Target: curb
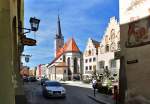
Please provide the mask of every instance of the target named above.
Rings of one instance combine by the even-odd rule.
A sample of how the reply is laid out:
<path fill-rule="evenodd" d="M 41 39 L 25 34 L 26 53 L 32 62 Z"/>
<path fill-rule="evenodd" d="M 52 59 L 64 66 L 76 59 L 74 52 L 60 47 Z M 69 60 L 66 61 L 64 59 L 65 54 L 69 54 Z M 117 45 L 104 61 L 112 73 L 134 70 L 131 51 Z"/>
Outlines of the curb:
<path fill-rule="evenodd" d="M 98 103 L 103 104 L 108 104 L 106 102 L 98 100 L 93 97 L 89 95 L 87 96 Z"/>
<path fill-rule="evenodd" d="M 90 95 L 87 95 L 89 98 L 97 102 L 97 103 L 104 104 L 112 104 L 114 103 L 110 103 L 105 101 L 101 99 L 102 100 L 99 100 L 96 98 Z"/>

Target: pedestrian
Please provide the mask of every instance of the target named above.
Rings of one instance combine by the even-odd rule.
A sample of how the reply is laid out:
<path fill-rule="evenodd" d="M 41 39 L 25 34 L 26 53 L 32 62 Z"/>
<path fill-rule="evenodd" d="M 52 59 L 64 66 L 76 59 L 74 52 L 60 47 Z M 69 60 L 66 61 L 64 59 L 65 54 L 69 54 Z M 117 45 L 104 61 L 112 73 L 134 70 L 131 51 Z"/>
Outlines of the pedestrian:
<path fill-rule="evenodd" d="M 96 78 L 93 78 L 92 82 L 92 86 L 94 90 L 94 95 L 95 97 L 95 93 L 97 81 Z"/>

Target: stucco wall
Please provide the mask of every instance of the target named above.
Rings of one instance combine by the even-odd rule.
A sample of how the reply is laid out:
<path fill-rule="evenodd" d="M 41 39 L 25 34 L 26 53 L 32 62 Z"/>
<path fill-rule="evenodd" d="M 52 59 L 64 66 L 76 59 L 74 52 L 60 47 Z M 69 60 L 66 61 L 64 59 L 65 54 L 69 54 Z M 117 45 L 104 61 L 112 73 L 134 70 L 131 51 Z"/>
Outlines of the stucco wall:
<path fill-rule="evenodd" d="M 0 24 L 1 22 L 0 29 L 0 51 L 1 49 L 0 56 L 0 64 L 1 68 L 0 78 L 0 82 L 2 82 L 1 86 L 0 87 L 0 104 L 15 104 L 15 93 L 14 86 L 12 78 L 13 78 L 13 74 L 14 68 L 13 63 L 12 48 L 13 48 L 11 44 L 12 44 L 12 39 L 11 35 L 12 35 L 11 29 L 12 23 L 10 7 L 10 0 L 1 0 L 0 3 Z"/>
<path fill-rule="evenodd" d="M 120 25 L 121 49 L 121 56 L 125 59 L 123 63 L 124 64 L 126 65 L 124 67 L 125 71 L 124 75 L 125 74 L 127 81 L 127 85 L 126 97 L 128 97 L 128 93 L 131 92 L 137 95 L 140 95 L 145 97 L 146 98 L 150 99 L 150 89 L 149 91 L 150 83 L 150 76 L 149 78 L 150 72 L 150 54 L 149 56 L 150 50 L 150 46 L 149 44 L 145 44 L 145 42 L 148 42 L 150 38 L 150 29 L 148 24 L 146 23 L 150 23 L 142 20 L 146 17 L 149 16 L 150 16 L 150 5 L 149 7 L 150 1 L 148 0 L 120 0 L 119 6 L 120 12 L 120 21 L 121 27 Z M 124 80 L 125 79 L 121 79 L 122 83 Z M 147 20 L 149 21 L 149 17 L 148 18 Z M 136 37 L 139 36 L 140 36 L 140 38 Z M 136 27 L 133 26 L 136 25 Z M 130 28 L 131 30 L 131 31 L 129 30 Z M 141 21 L 140 23 L 138 22 Z M 142 33 L 141 31 L 142 28 Z M 147 37 L 142 37 L 145 36 Z M 121 71 L 123 70 L 122 68 Z M 131 24 L 132 22 L 132 26 Z M 144 33 L 143 31 L 144 29 Z"/>
<path fill-rule="evenodd" d="M 137 92 L 134 93 L 141 95 L 142 95 L 150 99 L 150 92 L 149 87 L 150 85 L 149 81 L 150 83 L 150 53 L 149 55 L 150 51 L 150 45 L 148 45 L 132 48 L 126 48 L 125 45 L 127 38 L 127 34 L 128 30 L 127 32 L 128 25 L 121 25 L 121 44 L 122 50 L 121 55 L 125 57 L 125 64 L 127 80 L 127 86 L 128 90 L 132 91 L 132 90 Z M 135 60 L 139 61 L 137 63 L 127 64 L 127 61 L 133 61 L 131 60 Z"/>

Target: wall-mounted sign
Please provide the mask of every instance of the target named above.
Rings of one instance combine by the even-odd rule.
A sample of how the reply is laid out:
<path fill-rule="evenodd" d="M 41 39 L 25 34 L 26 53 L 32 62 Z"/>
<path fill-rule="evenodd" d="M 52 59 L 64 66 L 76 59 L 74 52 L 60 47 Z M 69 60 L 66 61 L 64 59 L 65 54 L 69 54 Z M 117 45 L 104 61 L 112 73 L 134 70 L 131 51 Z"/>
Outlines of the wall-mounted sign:
<path fill-rule="evenodd" d="M 29 38 L 27 38 L 25 37 L 21 39 L 21 42 L 23 45 L 34 46 L 36 45 L 36 40 Z"/>
<path fill-rule="evenodd" d="M 138 63 L 138 62 L 137 58 L 136 60 L 127 60 L 127 64 L 131 64 Z"/>

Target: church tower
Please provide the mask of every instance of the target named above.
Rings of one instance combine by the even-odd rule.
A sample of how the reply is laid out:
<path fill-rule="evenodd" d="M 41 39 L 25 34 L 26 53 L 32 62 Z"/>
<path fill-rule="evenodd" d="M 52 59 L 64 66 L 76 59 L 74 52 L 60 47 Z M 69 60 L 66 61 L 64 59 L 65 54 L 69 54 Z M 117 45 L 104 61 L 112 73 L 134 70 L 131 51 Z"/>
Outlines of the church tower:
<path fill-rule="evenodd" d="M 58 15 L 57 28 L 57 32 L 55 38 L 55 44 L 54 42 L 55 46 L 55 56 L 56 58 L 56 54 L 58 50 L 58 49 L 62 48 L 64 44 L 64 36 L 62 35 L 61 28 L 59 15 Z"/>

